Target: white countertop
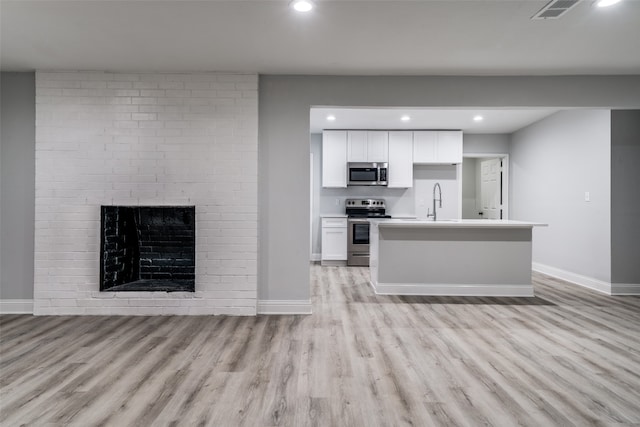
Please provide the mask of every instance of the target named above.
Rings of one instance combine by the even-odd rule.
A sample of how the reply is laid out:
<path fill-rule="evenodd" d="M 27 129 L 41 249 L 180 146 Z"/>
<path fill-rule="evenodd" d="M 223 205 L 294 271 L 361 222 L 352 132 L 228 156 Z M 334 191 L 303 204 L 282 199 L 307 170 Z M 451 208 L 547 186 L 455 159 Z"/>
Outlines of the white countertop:
<path fill-rule="evenodd" d="M 377 219 L 371 222 L 375 222 L 378 227 L 393 227 L 416 228 L 506 228 L 528 228 L 536 226 L 547 226 L 547 224 L 521 221 L 507 220 L 477 220 L 471 219 L 449 220 L 440 220 L 436 221 L 423 219 Z"/>
<path fill-rule="evenodd" d="M 320 217 L 323 218 L 347 218 L 347 215 L 345 214 L 321 214 Z"/>

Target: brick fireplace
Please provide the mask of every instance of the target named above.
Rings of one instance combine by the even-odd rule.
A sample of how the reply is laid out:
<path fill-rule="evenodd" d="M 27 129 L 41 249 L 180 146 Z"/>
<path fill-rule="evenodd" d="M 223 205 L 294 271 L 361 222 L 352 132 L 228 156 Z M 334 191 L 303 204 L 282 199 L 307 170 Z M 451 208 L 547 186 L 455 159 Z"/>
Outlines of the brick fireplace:
<path fill-rule="evenodd" d="M 129 315 L 218 314 L 255 315 L 257 300 L 257 134 L 258 122 L 257 75 L 200 73 L 194 74 L 78 72 L 36 72 L 36 201 L 34 313 L 38 315 L 113 314 Z M 104 208 L 133 207 L 190 207 L 194 229 L 194 264 L 190 264 L 183 250 L 168 259 L 144 257 L 144 242 L 139 240 L 140 262 L 131 261 L 129 276 L 134 279 L 138 267 L 139 280 L 156 280 L 155 285 L 147 288 L 118 289 L 123 283 L 105 287 L 101 275 L 101 221 Z M 171 264 L 178 270 L 186 266 L 193 270 L 192 286 L 167 288 L 160 264 Z M 158 277 L 144 276 L 145 267 L 153 267 Z M 131 210 L 126 215 L 137 215 Z"/>

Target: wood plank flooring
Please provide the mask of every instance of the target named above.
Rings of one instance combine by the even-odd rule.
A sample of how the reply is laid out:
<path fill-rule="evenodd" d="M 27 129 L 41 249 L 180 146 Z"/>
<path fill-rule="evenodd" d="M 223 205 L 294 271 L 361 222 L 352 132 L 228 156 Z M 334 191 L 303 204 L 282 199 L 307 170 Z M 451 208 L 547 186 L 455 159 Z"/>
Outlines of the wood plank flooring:
<path fill-rule="evenodd" d="M 0 315 L 0 425 L 155 426 L 469 426 L 484 425 L 507 426 L 607 426 L 640 425 L 640 297 L 608 297 L 541 275 L 534 275 L 535 298 L 382 297 L 374 295 L 368 284 L 368 268 L 311 266 L 313 316 L 199 317 L 36 317 L 25 315 Z"/>

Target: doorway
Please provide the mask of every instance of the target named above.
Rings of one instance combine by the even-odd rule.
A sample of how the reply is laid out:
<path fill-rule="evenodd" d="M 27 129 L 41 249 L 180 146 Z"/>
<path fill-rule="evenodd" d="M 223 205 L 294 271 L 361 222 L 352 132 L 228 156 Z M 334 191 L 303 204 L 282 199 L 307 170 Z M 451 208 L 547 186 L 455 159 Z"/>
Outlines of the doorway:
<path fill-rule="evenodd" d="M 507 154 L 470 154 L 464 153 L 462 168 L 461 193 L 462 219 L 509 219 L 508 204 L 508 172 L 509 160 Z"/>

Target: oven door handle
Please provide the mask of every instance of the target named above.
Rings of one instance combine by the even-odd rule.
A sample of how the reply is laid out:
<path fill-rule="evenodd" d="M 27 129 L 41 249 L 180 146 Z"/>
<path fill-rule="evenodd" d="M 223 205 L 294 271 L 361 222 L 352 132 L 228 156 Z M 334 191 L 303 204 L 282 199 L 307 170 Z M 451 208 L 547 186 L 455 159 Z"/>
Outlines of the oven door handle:
<path fill-rule="evenodd" d="M 355 223 L 365 223 L 369 222 L 369 219 L 365 218 L 348 218 L 348 222 Z"/>

